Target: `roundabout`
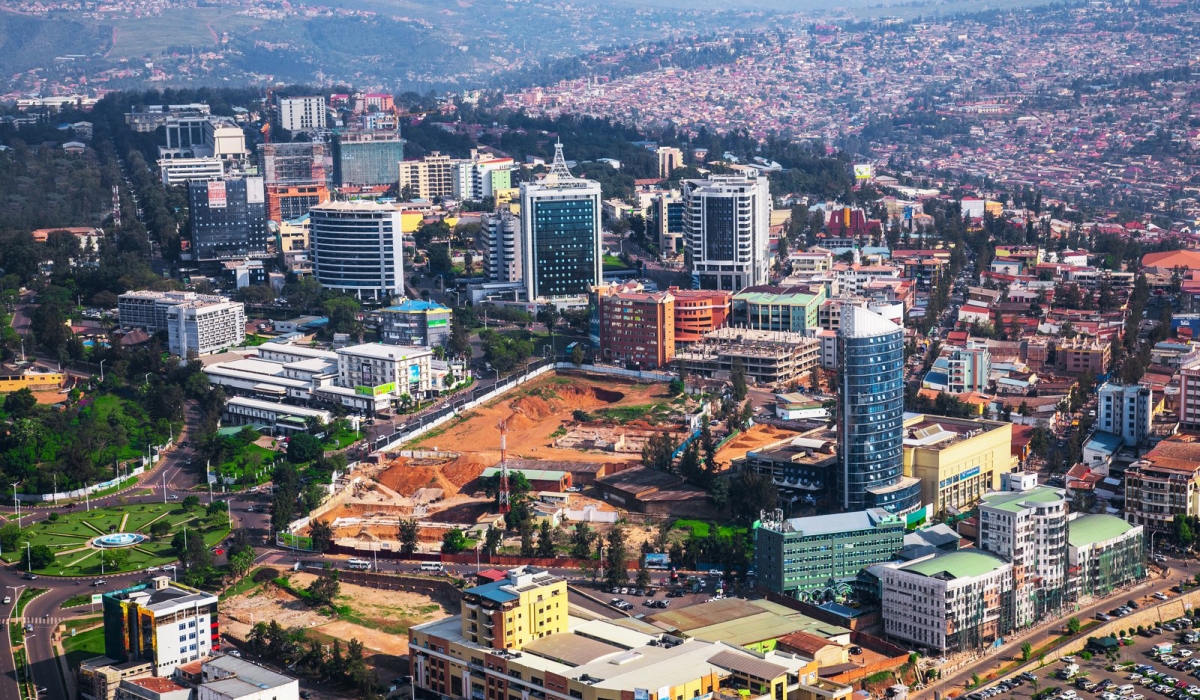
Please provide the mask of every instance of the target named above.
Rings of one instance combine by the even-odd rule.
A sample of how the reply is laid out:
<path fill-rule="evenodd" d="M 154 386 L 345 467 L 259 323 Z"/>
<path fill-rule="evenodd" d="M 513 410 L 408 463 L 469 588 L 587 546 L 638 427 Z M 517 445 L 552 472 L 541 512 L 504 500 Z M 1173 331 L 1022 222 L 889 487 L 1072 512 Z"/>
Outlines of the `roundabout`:
<path fill-rule="evenodd" d="M 115 533 L 97 537 L 92 540 L 92 546 L 104 549 L 108 549 L 130 547 L 138 545 L 147 540 L 147 536 L 136 533 Z"/>

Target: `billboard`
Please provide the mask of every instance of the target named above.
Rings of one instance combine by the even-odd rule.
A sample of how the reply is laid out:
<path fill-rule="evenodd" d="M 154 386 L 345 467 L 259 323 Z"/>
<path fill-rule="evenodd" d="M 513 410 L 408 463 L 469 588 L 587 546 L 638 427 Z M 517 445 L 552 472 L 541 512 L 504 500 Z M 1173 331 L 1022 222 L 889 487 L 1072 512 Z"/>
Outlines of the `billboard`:
<path fill-rule="evenodd" d="M 364 386 L 360 385 L 355 387 L 356 394 L 368 396 L 377 396 L 388 393 L 393 392 L 395 387 L 395 383 L 386 383 L 375 386 Z"/>
<path fill-rule="evenodd" d="M 265 202 L 265 191 L 263 178 L 259 177 L 247 177 L 246 182 L 247 204 L 261 204 Z"/>
<path fill-rule="evenodd" d="M 207 182 L 207 190 L 208 204 L 210 208 L 226 208 L 227 204 L 226 182 L 219 180 L 215 180 Z"/>
<path fill-rule="evenodd" d="M 419 383 L 420 379 L 420 366 L 415 363 L 410 365 L 409 366 L 409 383 Z"/>
<path fill-rule="evenodd" d="M 670 563 L 669 553 L 647 553 L 644 555 L 645 559 L 645 563 L 648 568 L 660 568 L 664 569 L 669 567 Z"/>
<path fill-rule="evenodd" d="M 448 324 L 448 320 L 444 318 L 442 319 L 432 319 L 428 320 L 427 326 L 430 328 L 441 327 L 446 327 Z"/>
<path fill-rule="evenodd" d="M 855 164 L 853 167 L 855 178 L 858 180 L 863 180 L 870 179 L 874 176 L 872 164 Z"/>

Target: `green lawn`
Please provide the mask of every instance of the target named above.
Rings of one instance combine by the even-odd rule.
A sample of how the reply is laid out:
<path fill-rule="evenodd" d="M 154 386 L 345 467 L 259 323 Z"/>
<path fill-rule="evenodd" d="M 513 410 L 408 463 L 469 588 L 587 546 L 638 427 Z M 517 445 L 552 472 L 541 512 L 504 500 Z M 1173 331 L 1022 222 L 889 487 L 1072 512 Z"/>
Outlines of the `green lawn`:
<path fill-rule="evenodd" d="M 251 458 L 256 455 L 260 461 L 258 469 L 263 475 L 254 480 L 254 486 L 263 483 L 270 478 L 271 470 L 270 466 L 278 453 L 270 449 L 252 443 L 242 447 L 231 459 L 213 468 L 213 473 L 220 476 L 234 478 L 240 483 L 246 471 L 250 466 Z"/>
<path fill-rule="evenodd" d="M 631 269 L 623 263 L 619 257 L 609 254 L 604 254 L 602 263 L 605 271 L 617 271 Z"/>
<path fill-rule="evenodd" d="M 83 661 L 98 656 L 103 656 L 105 651 L 104 642 L 104 631 L 102 626 L 94 629 L 79 633 L 72 637 L 67 635 L 62 642 L 67 662 L 72 670 L 77 669 Z"/>
<path fill-rule="evenodd" d="M 149 540 L 125 550 L 129 553 L 128 560 L 119 571 L 134 571 L 170 563 L 176 560 L 170 544 L 175 532 L 182 529 L 199 530 L 210 547 L 223 540 L 229 533 L 226 517 L 215 518 L 212 525 L 207 524 L 203 507 L 187 512 L 177 503 L 165 504 L 143 504 L 93 509 L 89 512 L 81 509 L 59 517 L 56 522 L 42 521 L 25 528 L 24 537 L 31 546 L 46 545 L 57 555 L 54 564 L 35 572 L 43 575 L 88 576 L 116 573 L 111 566 L 102 566 L 100 550 L 91 547 L 92 538 L 117 531 L 145 534 L 149 537 L 151 524 L 160 520 L 171 524 L 171 531 L 161 539 Z M 3 554 L 4 561 L 17 562 L 22 555 L 19 551 Z"/>
<path fill-rule="evenodd" d="M 61 604 L 60 608 L 65 609 L 89 605 L 91 601 L 91 594 L 79 594 L 70 597 Z"/>
<path fill-rule="evenodd" d="M 347 447 L 361 438 L 360 432 L 344 429 L 326 437 L 322 444 L 323 447 L 328 450 L 339 450 Z"/>
<path fill-rule="evenodd" d="M 710 524 L 706 522 L 697 520 L 684 520 L 676 520 L 672 526 L 673 529 L 689 529 L 693 537 L 700 538 L 705 538 L 709 536 L 710 532 Z M 741 528 L 730 526 L 718 526 L 718 537 L 731 537 L 734 533 L 739 532 L 743 533 L 747 532 L 746 528 Z"/>

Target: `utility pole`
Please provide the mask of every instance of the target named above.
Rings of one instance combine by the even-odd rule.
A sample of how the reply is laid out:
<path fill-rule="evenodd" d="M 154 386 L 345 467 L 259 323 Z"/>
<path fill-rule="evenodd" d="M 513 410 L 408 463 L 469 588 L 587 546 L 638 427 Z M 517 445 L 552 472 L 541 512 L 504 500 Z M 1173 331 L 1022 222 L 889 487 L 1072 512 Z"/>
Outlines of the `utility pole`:
<path fill-rule="evenodd" d="M 16 487 L 18 483 L 12 483 L 14 504 L 15 504 L 17 524 L 20 530 L 21 525 L 20 514 L 20 503 L 17 497 Z"/>

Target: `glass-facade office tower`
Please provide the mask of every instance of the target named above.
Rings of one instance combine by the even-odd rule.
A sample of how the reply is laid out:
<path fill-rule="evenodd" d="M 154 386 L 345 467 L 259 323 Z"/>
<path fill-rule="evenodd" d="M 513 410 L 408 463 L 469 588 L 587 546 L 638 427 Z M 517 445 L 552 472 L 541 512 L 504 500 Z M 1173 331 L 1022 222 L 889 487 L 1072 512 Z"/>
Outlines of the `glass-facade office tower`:
<path fill-rule="evenodd" d="M 252 257 L 264 257 L 267 252 L 267 216 L 264 185 L 262 177 L 248 177 L 207 180 L 193 180 L 188 183 L 189 209 L 193 260 L 201 261 L 241 260 Z"/>
<path fill-rule="evenodd" d="M 563 157 L 561 144 L 557 144 L 555 159 L 550 173 L 538 183 L 524 183 L 521 187 L 521 211 L 523 272 L 528 301 L 586 294 L 589 286 L 602 282 L 601 227 L 601 188 L 598 182 L 577 178 L 570 174 Z"/>
<path fill-rule="evenodd" d="M 361 298 L 385 301 L 404 294 L 401 213 L 394 206 L 365 201 L 327 202 L 310 210 L 310 239 L 314 276 L 325 287 L 344 290 Z"/>
<path fill-rule="evenodd" d="M 904 369 L 904 340 L 902 327 L 867 309 L 845 303 L 842 308 L 839 336 L 841 347 L 840 421 L 838 426 L 840 494 L 843 508 L 849 512 L 878 507 L 894 513 L 907 513 L 920 506 L 920 480 L 903 476 Z"/>
<path fill-rule="evenodd" d="M 683 236 L 691 252 L 690 271 L 702 289 L 737 291 L 749 286 L 765 284 L 769 281 L 769 238 L 771 199 L 767 177 L 739 175 L 714 175 L 706 179 L 684 180 L 681 185 L 683 203 L 682 216 Z"/>
<path fill-rule="evenodd" d="M 398 181 L 398 167 L 403 158 L 403 141 L 397 131 L 350 131 L 336 134 L 333 143 L 333 156 L 335 181 L 339 187 L 360 186 L 368 187 L 395 185 Z"/>

